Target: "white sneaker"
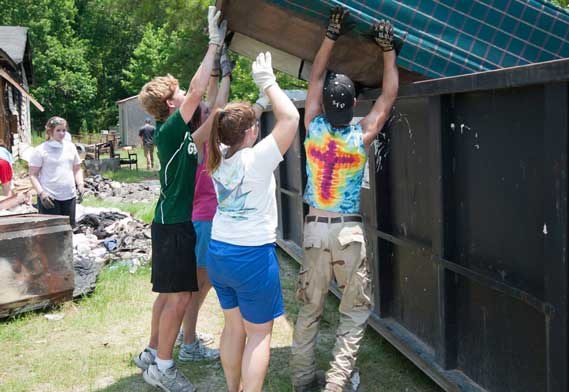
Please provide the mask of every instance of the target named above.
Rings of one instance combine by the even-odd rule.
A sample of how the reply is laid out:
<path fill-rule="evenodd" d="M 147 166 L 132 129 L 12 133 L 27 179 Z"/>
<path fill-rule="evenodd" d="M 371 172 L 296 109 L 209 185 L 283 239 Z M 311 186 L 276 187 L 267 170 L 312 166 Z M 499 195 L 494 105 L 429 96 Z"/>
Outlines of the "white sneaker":
<path fill-rule="evenodd" d="M 203 345 L 209 345 L 213 343 L 214 339 L 213 335 L 206 333 L 196 331 L 196 339 L 200 340 L 201 341 Z M 175 342 L 175 346 L 178 346 L 182 344 L 184 339 L 184 334 L 183 329 L 180 329 L 179 333 Z"/>
<path fill-rule="evenodd" d="M 143 370 L 147 370 L 149 366 L 155 362 L 155 356 L 147 349 L 149 348 L 145 348 L 138 356 L 133 359 L 133 361 L 137 367 L 138 367 Z"/>
<path fill-rule="evenodd" d="M 151 364 L 143 373 L 143 379 L 149 384 L 153 386 L 158 387 L 167 392 L 195 392 L 196 390 L 192 383 L 174 366 L 171 367 L 163 372 L 159 370 L 156 364 Z"/>
<path fill-rule="evenodd" d="M 209 359 L 210 360 L 219 358 L 220 355 L 219 350 L 210 348 L 204 346 L 201 340 L 196 339 L 192 344 L 181 344 L 179 352 L 178 359 L 182 362 L 194 361 L 199 360 Z"/>

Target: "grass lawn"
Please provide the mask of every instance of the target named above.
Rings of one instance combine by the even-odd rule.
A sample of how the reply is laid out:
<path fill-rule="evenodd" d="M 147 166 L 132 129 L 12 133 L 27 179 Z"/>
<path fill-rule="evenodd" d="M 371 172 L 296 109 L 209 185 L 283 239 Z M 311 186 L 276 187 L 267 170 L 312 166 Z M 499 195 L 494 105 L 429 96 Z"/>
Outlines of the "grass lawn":
<path fill-rule="evenodd" d="M 130 361 L 147 343 L 149 331 L 151 306 L 155 296 L 150 289 L 150 268 L 142 267 L 133 275 L 124 268 L 107 267 L 100 276 L 95 292 L 82 299 L 45 312 L 30 313 L 0 323 L 0 391 L 12 392 L 27 391 L 43 392 L 94 391 L 156 391 L 144 383 L 139 370 Z M 360 390 L 390 392 L 440 391 L 441 390 L 389 344 L 369 328 L 364 339 L 357 366 L 361 369 L 362 382 Z M 271 363 L 264 390 L 268 392 L 291 391 L 288 364 L 293 325 L 298 309 L 294 296 L 294 287 L 298 265 L 281 251 L 281 276 L 286 305 L 286 315 L 276 320 L 273 337 Z M 224 391 L 223 373 L 218 362 L 202 361 L 189 364 L 179 364 L 180 369 L 194 382 L 199 391 Z M 338 322 L 338 301 L 331 294 L 326 304 L 317 351 L 318 365 L 325 370 L 331 357 L 335 328 Z M 201 311 L 197 329 L 213 333 L 216 337 L 215 347 L 223 325 L 223 318 L 215 294 L 211 291 Z M 50 321 L 44 317 L 48 312 L 64 315 L 62 320 Z"/>
<path fill-rule="evenodd" d="M 44 312 L 33 312 L 0 322 L 0 392 L 72 392 L 95 391 L 107 392 L 126 391 L 158 391 L 144 383 L 139 369 L 132 363 L 132 359 L 147 343 L 150 326 L 151 309 L 155 296 L 150 290 L 150 267 L 141 267 L 133 275 L 124 267 L 115 267 L 111 265 L 103 270 L 93 293 L 81 299 Z M 373 330 L 369 327 L 361 347 L 357 365 L 361 370 L 361 392 L 441 392 L 434 383 Z M 292 390 L 288 365 L 293 327 L 299 309 L 293 293 L 299 266 L 287 255 L 279 250 L 282 288 L 285 300 L 286 314 L 275 321 L 270 367 L 264 388 L 265 392 L 288 392 Z M 201 361 L 177 365 L 194 383 L 200 392 L 220 392 L 225 390 L 223 372 L 218 361 Z M 328 368 L 339 317 L 337 309 L 340 302 L 330 293 L 322 320 L 317 349 L 318 366 L 322 369 Z M 220 334 L 223 327 L 223 316 L 213 289 L 202 306 L 197 329 L 214 334 L 217 338 L 213 346 L 218 347 Z M 152 220 L 155 203 L 116 203 L 90 198 L 83 202 L 89 206 L 121 208 L 148 223 Z M 157 175 L 154 171 L 138 170 L 123 175 L 138 181 Z M 44 316 L 54 313 L 64 316 L 60 321 L 50 321 Z"/>
<path fill-rule="evenodd" d="M 146 170 L 147 162 L 142 147 L 139 146 L 129 151 L 130 153 L 135 152 L 137 156 L 139 170 L 131 170 L 126 167 L 116 171 L 109 171 L 102 173 L 102 176 L 117 181 L 130 183 L 150 179 L 158 179 L 158 171 L 159 166 L 157 154 L 155 148 L 154 156 L 155 169 Z M 115 154 L 120 154 L 126 158 L 127 152 L 120 149 L 115 150 Z M 108 157 L 108 155 L 103 155 L 103 157 Z"/>
<path fill-rule="evenodd" d="M 140 168 L 139 170 L 131 170 L 127 168 L 122 168 L 115 171 L 109 171 L 101 173 L 102 177 L 107 178 L 111 180 L 120 182 L 125 183 L 134 183 L 146 180 L 158 179 L 158 172 L 150 170 L 144 170 Z"/>
<path fill-rule="evenodd" d="M 158 179 L 158 170 L 160 166 L 156 149 L 154 149 L 154 169 L 147 169 L 147 161 L 144 155 L 144 151 L 140 145 L 131 150 L 127 150 L 131 153 L 136 153 L 138 161 L 138 170 L 132 170 L 125 166 L 119 170 L 113 171 L 108 171 L 101 174 L 104 177 L 115 181 L 124 182 L 138 182 L 151 179 Z M 121 155 L 126 158 L 128 151 L 124 151 L 119 147 L 114 153 Z M 108 158 L 110 154 L 101 154 L 101 158 Z"/>

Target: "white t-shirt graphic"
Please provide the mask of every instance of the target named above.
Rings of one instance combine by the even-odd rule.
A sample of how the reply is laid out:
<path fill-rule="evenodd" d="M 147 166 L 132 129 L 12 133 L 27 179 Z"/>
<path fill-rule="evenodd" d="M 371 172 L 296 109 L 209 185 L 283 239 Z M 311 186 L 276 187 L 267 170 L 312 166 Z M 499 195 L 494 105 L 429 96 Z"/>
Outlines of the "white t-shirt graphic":
<path fill-rule="evenodd" d="M 276 230 L 278 221 L 275 190 L 276 184 L 273 172 L 283 159 L 273 135 L 269 135 L 252 148 L 245 148 L 240 150 L 228 159 L 222 158 L 221 164 L 212 176 L 217 197 L 218 205 L 213 221 L 212 232 L 212 239 L 236 245 L 249 246 L 258 246 L 276 241 Z M 226 148 L 222 151 L 225 156 Z"/>

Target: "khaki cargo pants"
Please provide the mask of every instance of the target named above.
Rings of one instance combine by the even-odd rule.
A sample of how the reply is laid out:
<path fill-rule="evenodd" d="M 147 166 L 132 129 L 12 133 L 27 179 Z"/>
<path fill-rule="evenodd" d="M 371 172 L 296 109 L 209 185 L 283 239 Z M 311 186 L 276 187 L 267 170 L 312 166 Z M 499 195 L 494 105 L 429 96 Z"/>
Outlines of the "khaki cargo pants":
<path fill-rule="evenodd" d="M 147 165 L 147 169 L 154 168 L 154 144 L 146 144 L 143 146 L 144 154 L 146 159 Z"/>
<path fill-rule="evenodd" d="M 304 230 L 304 259 L 299 275 L 297 297 L 302 304 L 294 330 L 292 347 L 291 368 L 293 385 L 303 385 L 309 383 L 313 378 L 316 368 L 314 351 L 320 320 L 330 283 L 333 277 L 342 293 L 342 299 L 339 306 L 340 320 L 337 331 L 331 366 L 326 375 L 326 381 L 342 386 L 347 382 L 355 365 L 356 357 L 372 307 L 372 289 L 370 268 L 367 258 L 362 223 L 356 222 L 323 223 L 314 221 L 305 223 Z"/>

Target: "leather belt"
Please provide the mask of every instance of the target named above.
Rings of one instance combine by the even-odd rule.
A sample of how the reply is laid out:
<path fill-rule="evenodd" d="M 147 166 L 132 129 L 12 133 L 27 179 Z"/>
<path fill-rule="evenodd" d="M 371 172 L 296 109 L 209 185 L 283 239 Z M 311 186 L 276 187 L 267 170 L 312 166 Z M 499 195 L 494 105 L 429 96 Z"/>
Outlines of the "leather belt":
<path fill-rule="evenodd" d="M 310 215 L 306 217 L 306 222 L 330 223 L 355 222 L 362 222 L 362 217 L 360 216 L 354 215 L 338 217 L 326 217 Z"/>

